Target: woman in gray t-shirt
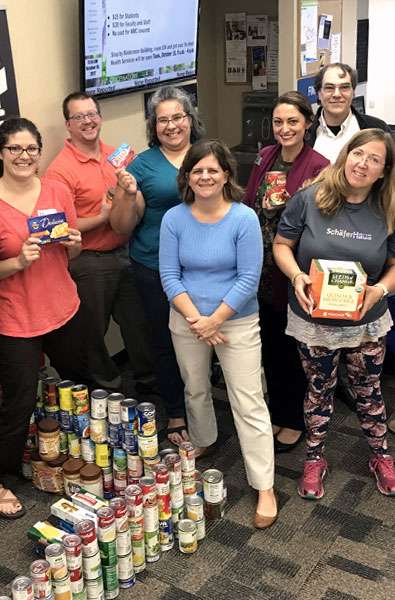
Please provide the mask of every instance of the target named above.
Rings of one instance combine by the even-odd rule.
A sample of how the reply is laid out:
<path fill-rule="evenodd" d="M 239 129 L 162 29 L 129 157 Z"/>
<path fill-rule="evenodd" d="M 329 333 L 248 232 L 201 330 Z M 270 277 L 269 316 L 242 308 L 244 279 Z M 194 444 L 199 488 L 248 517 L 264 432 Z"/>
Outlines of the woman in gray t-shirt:
<path fill-rule="evenodd" d="M 296 339 L 308 385 L 304 406 L 304 415 L 306 427 L 307 457 L 298 487 L 299 496 L 317 500 L 324 495 L 323 481 L 327 470 L 327 462 L 323 456 L 324 445 L 333 409 L 333 399 L 340 353 L 344 354 L 352 392 L 356 401 L 357 414 L 372 453 L 369 465 L 380 492 L 395 497 L 395 477 L 394 462 L 387 449 L 385 408 L 380 387 L 380 378 L 385 351 L 385 336 L 392 324 L 387 305 L 387 292 L 395 292 L 395 175 L 394 171 L 395 153 L 393 140 L 389 134 L 377 129 L 367 129 L 357 133 L 342 150 L 335 164 L 318 176 L 313 185 L 295 194 L 284 210 L 274 242 L 274 255 L 278 265 L 291 281 L 289 300 L 287 333 Z M 368 277 L 360 321 L 315 318 L 311 317 L 312 299 L 309 289 L 311 280 L 308 274 L 312 259 L 352 261 L 359 261 Z"/>

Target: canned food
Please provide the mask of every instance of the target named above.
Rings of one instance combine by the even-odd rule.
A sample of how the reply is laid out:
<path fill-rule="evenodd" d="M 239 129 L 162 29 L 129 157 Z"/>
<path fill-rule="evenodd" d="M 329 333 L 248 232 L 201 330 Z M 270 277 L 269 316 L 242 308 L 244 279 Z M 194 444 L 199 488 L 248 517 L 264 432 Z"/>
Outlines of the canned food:
<path fill-rule="evenodd" d="M 144 531 L 145 553 L 145 557 L 147 562 L 155 562 L 159 560 L 161 555 L 161 551 L 159 539 L 159 528 L 154 531 Z"/>
<path fill-rule="evenodd" d="M 104 443 L 100 444 L 96 444 L 95 449 L 95 461 L 97 465 L 98 466 L 102 468 L 109 467 L 110 465 L 109 449 L 108 444 Z"/>
<path fill-rule="evenodd" d="M 85 581 L 90 580 L 94 580 L 98 578 L 101 574 L 101 551 L 98 550 L 94 555 L 87 557 L 83 557 L 83 576 Z"/>
<path fill-rule="evenodd" d="M 127 531 L 129 529 L 128 514 L 127 508 L 126 506 L 126 502 L 124 498 L 117 497 L 110 501 L 110 508 L 113 510 L 115 518 L 115 522 L 117 534 L 121 532 Z"/>
<path fill-rule="evenodd" d="M 87 600 L 104 600 L 104 593 L 103 580 L 101 575 L 96 579 L 90 580 L 86 580 L 86 588 Z"/>
<path fill-rule="evenodd" d="M 118 557 L 126 555 L 130 553 L 132 549 L 131 536 L 131 532 L 129 528 L 129 522 L 128 524 L 128 529 L 124 531 L 117 533 L 116 544 L 116 551 Z"/>
<path fill-rule="evenodd" d="M 90 418 L 90 437 L 92 441 L 98 444 L 102 444 L 106 443 L 108 438 L 107 427 L 107 420 L 104 418 L 100 419 L 92 418 L 92 415 Z"/>
<path fill-rule="evenodd" d="M 174 532 L 173 523 L 171 517 L 164 520 L 159 520 L 159 539 L 161 551 L 167 551 L 173 548 L 174 544 Z"/>
<path fill-rule="evenodd" d="M 62 540 L 63 545 L 65 549 L 67 566 L 69 571 L 74 571 L 82 568 L 82 543 L 81 539 L 78 535 L 72 534 L 67 534 Z"/>
<path fill-rule="evenodd" d="M 73 427 L 74 431 L 79 438 L 85 438 L 89 437 L 90 423 L 90 417 L 88 412 L 75 415 L 77 414 L 73 414 Z"/>
<path fill-rule="evenodd" d="M 91 416 L 95 419 L 106 419 L 107 415 L 107 399 L 109 395 L 107 391 L 102 389 L 97 389 L 92 391 L 90 398 L 90 404 Z"/>
<path fill-rule="evenodd" d="M 124 450 L 133 454 L 137 454 L 138 450 L 138 438 L 134 427 L 129 427 L 129 424 L 122 424 L 122 447 Z"/>
<path fill-rule="evenodd" d="M 87 463 L 94 463 L 95 461 L 95 445 L 93 441 L 89 438 L 82 438 L 81 441 L 81 451 L 82 459 Z"/>
<path fill-rule="evenodd" d="M 132 539 L 132 552 L 133 564 L 135 573 L 139 573 L 146 569 L 145 554 L 145 548 L 144 533 L 140 538 L 136 539 Z"/>
<path fill-rule="evenodd" d="M 109 494 L 113 492 L 113 473 L 112 468 L 113 467 L 110 466 L 106 467 L 102 467 L 103 484 L 103 488 L 105 496 L 106 498 L 106 494 Z"/>
<path fill-rule="evenodd" d="M 79 569 L 69 570 L 69 572 L 70 580 L 71 584 L 80 584 L 81 580 L 83 584 L 83 579 L 82 568 L 77 568 Z M 74 588 L 80 587 L 82 586 L 75 585 Z M 73 592 L 73 585 L 71 585 L 72 590 Z"/>
<path fill-rule="evenodd" d="M 108 435 L 109 445 L 114 448 L 119 447 L 121 447 L 122 443 L 123 435 L 123 431 L 122 424 L 114 424 L 109 422 L 108 425 Z"/>
<path fill-rule="evenodd" d="M 165 456 L 163 461 L 167 468 L 169 472 L 169 481 L 172 486 L 179 484 L 181 484 L 182 480 L 181 461 L 181 457 L 176 453 L 172 453 Z"/>
<path fill-rule="evenodd" d="M 152 437 L 156 432 L 156 412 L 155 405 L 148 402 L 144 402 L 137 405 L 138 425 L 138 431 L 139 437 Z"/>
<path fill-rule="evenodd" d="M 45 405 L 44 407 L 45 417 L 48 418 L 54 419 L 60 423 L 60 413 L 59 406 L 57 405 L 49 406 L 51 405 Z"/>
<path fill-rule="evenodd" d="M 65 578 L 68 574 L 66 555 L 65 550 L 62 544 L 57 543 L 53 543 L 46 546 L 45 551 L 45 556 L 50 566 L 51 572 L 51 576 L 53 580 L 61 580 Z"/>
<path fill-rule="evenodd" d="M 182 483 L 181 482 L 175 485 L 170 485 L 170 491 L 171 503 L 172 507 L 177 508 L 183 507 L 184 503 L 184 496 Z"/>
<path fill-rule="evenodd" d="M 143 513 L 143 496 L 142 491 L 139 485 L 130 485 L 126 487 L 124 495 L 128 512 L 129 518 L 138 518 L 142 517 Z"/>
<path fill-rule="evenodd" d="M 112 600 L 119 595 L 119 589 L 117 569 L 117 565 L 110 566 L 103 566 L 103 580 L 105 595 L 106 600 Z"/>
<path fill-rule="evenodd" d="M 179 549 L 182 553 L 187 554 L 191 554 L 197 551 L 197 527 L 195 522 L 189 519 L 181 519 L 178 524 Z"/>
<path fill-rule="evenodd" d="M 181 458 L 181 468 L 183 472 L 190 472 L 195 470 L 195 450 L 193 444 L 189 441 L 183 441 L 179 446 L 179 454 Z"/>
<path fill-rule="evenodd" d="M 223 498 L 223 491 L 224 487 L 223 476 L 222 472 L 216 469 L 208 469 L 202 473 L 203 487 L 204 494 L 204 498 L 206 502 L 215 504 L 222 502 Z"/>
<path fill-rule="evenodd" d="M 119 448 L 115 448 L 113 452 L 113 466 L 114 470 L 115 470 L 126 473 L 127 469 L 127 457 L 126 453 L 123 449 Z"/>
<path fill-rule="evenodd" d="M 60 580 L 52 580 L 52 584 L 54 595 L 54 600 L 71 600 L 72 596 L 71 591 L 71 583 L 68 574 L 64 579 Z"/>
<path fill-rule="evenodd" d="M 127 588 L 132 587 L 135 582 L 135 578 L 133 564 L 133 560 L 131 552 L 127 554 L 122 556 L 118 556 L 118 572 L 119 586 L 122 588 Z"/>
<path fill-rule="evenodd" d="M 120 406 L 121 414 L 121 422 L 124 424 L 130 424 L 133 428 L 137 435 L 138 422 L 137 415 L 137 401 L 134 399 L 126 399 L 121 401 L 121 408 Z"/>
<path fill-rule="evenodd" d="M 121 424 L 121 413 L 120 409 L 121 401 L 125 399 L 124 395 L 120 393 L 111 393 L 107 398 L 108 422 L 116 425 Z"/>
<path fill-rule="evenodd" d="M 126 487 L 127 487 L 127 474 L 125 470 L 124 472 L 120 471 L 114 470 L 113 474 L 114 478 L 114 491 L 117 496 L 124 496 Z"/>
<path fill-rule="evenodd" d="M 207 520 L 217 520 L 223 518 L 224 514 L 224 501 L 217 503 L 211 503 L 204 500 L 204 510 L 205 516 Z"/>
<path fill-rule="evenodd" d="M 98 521 L 97 528 L 97 534 L 99 541 L 105 542 L 109 542 L 115 540 L 116 536 L 116 529 L 114 512 L 111 508 L 106 506 L 101 508 L 97 512 Z"/>
<path fill-rule="evenodd" d="M 95 525 L 93 521 L 87 519 L 83 520 L 76 524 L 75 529 L 77 535 L 81 538 L 82 544 L 82 554 L 83 558 L 88 558 L 98 553 L 99 551 L 98 543 L 96 535 Z"/>
<path fill-rule="evenodd" d="M 144 532 L 150 532 L 155 531 L 159 529 L 159 516 L 158 505 L 152 506 L 144 506 Z"/>
<path fill-rule="evenodd" d="M 157 434 L 150 437 L 142 436 L 138 435 L 138 449 L 139 455 L 143 458 L 151 457 L 155 457 L 158 453 L 158 439 Z"/>
<path fill-rule="evenodd" d="M 33 586 L 33 594 L 35 599 L 48 598 L 51 594 L 52 589 L 51 582 L 50 564 L 45 560 L 37 560 L 32 562 L 30 566 L 30 574 Z"/>
<path fill-rule="evenodd" d="M 138 455 L 134 455 L 127 452 L 127 462 L 128 478 L 138 478 L 142 477 L 143 473 L 143 460 Z"/>
<path fill-rule="evenodd" d="M 183 491 L 184 495 L 192 495 L 196 493 L 196 482 L 194 474 L 194 471 L 190 472 L 184 472 L 183 470 L 182 475 L 182 483 Z"/>
<path fill-rule="evenodd" d="M 74 386 L 74 382 L 67 380 L 61 380 L 57 385 L 57 389 L 59 401 L 60 410 L 63 410 L 69 412 L 73 412 L 72 388 Z"/>
<path fill-rule="evenodd" d="M 164 448 L 159 451 L 159 455 L 162 462 L 164 462 L 164 458 L 169 454 L 174 454 L 175 452 L 174 448 L 170 448 Z"/>
<path fill-rule="evenodd" d="M 33 600 L 34 596 L 33 595 L 33 585 L 31 579 L 27 577 L 21 576 L 17 576 L 13 581 L 11 585 L 11 589 L 12 595 L 13 600 Z"/>
<path fill-rule="evenodd" d="M 188 519 L 195 521 L 199 521 L 204 519 L 204 505 L 202 497 L 192 495 L 185 498 L 186 504 L 185 509 L 186 507 L 186 514 Z"/>
<path fill-rule="evenodd" d="M 143 459 L 144 471 L 144 475 L 147 476 L 154 476 L 154 472 L 156 467 L 161 464 L 160 458 L 158 454 L 157 456 L 151 457 L 146 457 Z"/>
<path fill-rule="evenodd" d="M 68 433 L 61 430 L 59 433 L 59 445 L 60 453 L 63 454 L 68 454 Z"/>
<path fill-rule="evenodd" d="M 196 521 L 197 531 L 197 540 L 200 541 L 204 539 L 206 534 L 205 521 L 204 517 L 203 519 Z"/>
<path fill-rule="evenodd" d="M 184 508 L 183 506 L 181 507 L 172 507 L 172 520 L 174 528 L 174 533 L 177 538 L 178 536 L 178 524 L 180 520 L 184 519 Z"/>
<path fill-rule="evenodd" d="M 165 520 L 171 517 L 171 499 L 170 494 L 162 495 L 158 494 L 157 499 L 158 503 L 159 517 L 161 520 Z"/>
<path fill-rule="evenodd" d="M 99 545 L 101 562 L 102 566 L 112 566 L 117 564 L 117 553 L 116 538 L 110 541 L 99 541 Z"/>
<path fill-rule="evenodd" d="M 73 413 L 72 409 L 67 410 L 63 409 L 60 409 L 59 418 L 61 428 L 63 432 L 68 433 L 73 432 Z"/>
<path fill-rule="evenodd" d="M 89 412 L 89 398 L 88 387 L 83 384 L 79 384 L 71 387 L 71 392 L 73 404 L 73 409 L 74 415 L 79 415 L 84 414 Z"/>
<path fill-rule="evenodd" d="M 69 455 L 74 458 L 80 458 L 81 454 L 80 441 L 78 437 L 75 433 L 68 433 L 67 435 L 68 441 Z"/>
<path fill-rule="evenodd" d="M 141 477 L 139 483 L 143 496 L 143 503 L 144 507 L 149 506 L 153 506 L 157 504 L 157 500 L 156 483 L 154 477 Z"/>

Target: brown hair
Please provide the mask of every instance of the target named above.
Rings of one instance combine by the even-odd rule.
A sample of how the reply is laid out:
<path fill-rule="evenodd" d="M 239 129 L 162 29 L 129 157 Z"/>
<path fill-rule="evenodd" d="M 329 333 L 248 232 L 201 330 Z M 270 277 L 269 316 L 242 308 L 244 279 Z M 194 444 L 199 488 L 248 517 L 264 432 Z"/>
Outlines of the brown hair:
<path fill-rule="evenodd" d="M 237 184 L 236 177 L 237 169 L 235 160 L 229 149 L 225 143 L 219 140 L 200 140 L 191 146 L 185 157 L 180 169 L 177 179 L 179 189 L 183 199 L 186 204 L 192 204 L 194 201 L 194 193 L 189 185 L 189 174 L 195 165 L 204 158 L 212 154 L 217 160 L 223 171 L 228 173 L 228 180 L 224 186 L 224 197 L 229 201 L 240 202 L 244 194 L 243 189 Z"/>
<path fill-rule="evenodd" d="M 340 77 L 346 77 L 347 74 L 349 74 L 353 90 L 355 90 L 357 83 L 357 73 L 352 67 L 345 63 L 335 62 L 337 63 L 331 63 L 325 66 L 321 69 L 316 77 L 314 85 L 315 90 L 317 94 L 321 89 L 324 76 L 327 71 L 332 68 L 337 68 L 341 70 L 343 75 Z"/>
<path fill-rule="evenodd" d="M 274 103 L 272 113 L 276 107 L 282 104 L 288 104 L 296 107 L 299 112 L 303 115 L 307 122 L 311 123 L 314 118 L 314 114 L 310 104 L 307 98 L 301 93 L 297 91 L 288 91 L 277 98 Z"/>
<path fill-rule="evenodd" d="M 386 154 L 383 177 L 379 178 L 372 186 L 372 191 L 385 218 L 389 235 L 393 232 L 395 227 L 395 146 L 391 135 L 380 129 L 365 129 L 355 134 L 347 144 L 342 149 L 335 163 L 322 171 L 312 182 L 320 184 L 316 193 L 316 204 L 322 214 L 331 215 L 336 213 L 340 208 L 350 192 L 350 186 L 345 174 L 345 166 L 348 155 L 354 149 L 372 141 L 380 141 L 384 143 L 386 150 Z"/>

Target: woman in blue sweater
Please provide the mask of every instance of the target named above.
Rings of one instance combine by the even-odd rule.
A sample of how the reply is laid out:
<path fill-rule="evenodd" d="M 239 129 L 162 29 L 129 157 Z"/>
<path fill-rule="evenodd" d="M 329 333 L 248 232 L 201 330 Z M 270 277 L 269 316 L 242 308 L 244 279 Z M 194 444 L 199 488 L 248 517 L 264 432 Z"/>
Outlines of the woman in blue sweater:
<path fill-rule="evenodd" d="M 257 293 L 263 257 L 262 241 L 258 219 L 253 210 L 240 203 L 243 193 L 235 181 L 235 163 L 227 147 L 219 141 L 199 141 L 190 148 L 180 169 L 178 181 L 184 203 L 169 210 L 162 220 L 159 257 L 162 284 L 172 306 L 169 325 L 178 362 L 185 387 L 185 399 L 190 437 L 196 448 L 197 455 L 202 455 L 217 439 L 217 427 L 210 386 L 210 361 L 214 346 L 222 368 L 250 485 L 260 491 L 254 521 L 256 528 L 269 527 L 277 518 L 277 506 L 273 488 L 274 465 L 273 458 L 273 440 L 269 414 L 263 398 L 261 375 L 261 353 Z"/>

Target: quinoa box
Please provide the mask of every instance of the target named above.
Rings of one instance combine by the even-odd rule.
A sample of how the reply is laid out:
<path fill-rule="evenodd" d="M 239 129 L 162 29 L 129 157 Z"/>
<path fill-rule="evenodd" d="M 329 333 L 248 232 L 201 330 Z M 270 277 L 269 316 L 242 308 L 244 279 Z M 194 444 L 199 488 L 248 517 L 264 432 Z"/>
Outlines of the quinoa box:
<path fill-rule="evenodd" d="M 50 214 L 33 217 L 27 219 L 30 236 L 37 237 L 40 243 L 43 244 L 64 241 L 69 239 L 69 230 L 67 220 L 64 212 L 55 212 Z"/>
<path fill-rule="evenodd" d="M 320 318 L 354 320 L 359 320 L 365 294 L 365 288 L 367 281 L 367 276 L 360 262 L 313 259 L 311 263 L 309 275 L 312 282 L 310 292 L 313 302 L 313 307 L 311 313 L 312 317 Z"/>

